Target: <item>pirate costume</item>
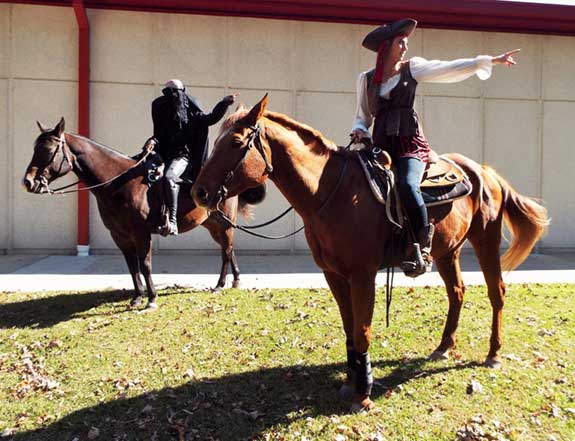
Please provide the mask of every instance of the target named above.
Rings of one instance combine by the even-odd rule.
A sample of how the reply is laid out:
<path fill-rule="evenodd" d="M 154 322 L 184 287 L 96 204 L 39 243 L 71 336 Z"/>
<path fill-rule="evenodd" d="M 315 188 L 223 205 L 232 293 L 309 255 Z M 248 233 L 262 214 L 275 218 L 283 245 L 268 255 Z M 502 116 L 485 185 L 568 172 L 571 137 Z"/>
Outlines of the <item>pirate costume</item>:
<path fill-rule="evenodd" d="M 475 74 L 483 81 L 491 76 L 492 64 L 492 57 L 483 55 L 473 58 L 450 61 L 429 60 L 419 57 L 414 57 L 405 62 L 399 61 L 400 65 L 399 72 L 384 80 L 383 75 L 383 61 L 391 41 L 398 36 L 409 37 L 418 23 L 412 19 L 404 19 L 377 28 L 368 34 L 362 43 L 364 47 L 378 53 L 376 68 L 360 74 L 357 81 L 357 94 L 358 100 L 353 130 L 359 129 L 367 133 L 373 122 L 373 144 L 388 152 L 396 166 L 398 174 L 397 179 L 398 189 L 410 223 L 422 250 L 426 265 L 413 268 L 414 262 L 406 262 L 406 267 L 411 269 L 408 275 L 416 276 L 431 270 L 431 244 L 434 228 L 428 221 L 427 211 L 419 187 L 429 158 L 430 148 L 422 129 L 414 105 L 417 84 L 421 82 L 451 83 L 465 80 Z"/>

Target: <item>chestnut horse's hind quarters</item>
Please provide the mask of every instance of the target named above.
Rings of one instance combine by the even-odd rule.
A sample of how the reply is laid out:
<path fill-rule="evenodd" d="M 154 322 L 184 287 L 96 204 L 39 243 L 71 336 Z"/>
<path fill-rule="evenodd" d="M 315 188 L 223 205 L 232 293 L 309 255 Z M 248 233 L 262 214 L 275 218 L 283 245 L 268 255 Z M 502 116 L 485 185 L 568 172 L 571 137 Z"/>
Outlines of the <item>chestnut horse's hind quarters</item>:
<path fill-rule="evenodd" d="M 226 119 L 211 156 L 196 181 L 194 197 L 198 204 L 208 208 L 217 201 L 218 191 L 225 185 L 230 194 L 235 194 L 271 179 L 301 217 L 306 228 L 306 238 L 316 263 L 321 269 L 338 304 L 345 333 L 349 376 L 347 383 L 355 385 L 351 410 L 371 408 L 370 392 L 372 383 L 369 351 L 375 296 L 375 277 L 384 258 L 386 245 L 393 236 L 394 227 L 386 215 L 384 207 L 374 198 L 358 161 L 353 160 L 349 152 L 343 152 L 317 130 L 283 115 L 267 110 L 267 95 L 250 110 L 240 109 Z M 546 230 L 549 222 L 546 209 L 534 200 L 518 193 L 495 171 L 461 155 L 451 154 L 447 157 L 463 169 L 472 184 L 471 193 L 453 203 L 429 208 L 429 215 L 436 228 L 432 251 L 438 270 L 446 284 L 449 308 L 441 340 L 433 354 L 434 358 L 446 358 L 457 340 L 455 335 L 462 307 L 465 290 L 459 263 L 461 248 L 466 239 L 473 245 L 486 280 L 488 294 L 493 311 L 486 366 L 495 367 L 500 366 L 501 332 L 505 287 L 502 278 L 502 269 L 513 269 L 523 261 Z M 511 245 L 501 258 L 499 249 L 504 221 L 513 235 Z M 265 173 L 268 160 L 273 167 L 273 173 Z M 251 148 L 256 141 L 261 148 Z"/>

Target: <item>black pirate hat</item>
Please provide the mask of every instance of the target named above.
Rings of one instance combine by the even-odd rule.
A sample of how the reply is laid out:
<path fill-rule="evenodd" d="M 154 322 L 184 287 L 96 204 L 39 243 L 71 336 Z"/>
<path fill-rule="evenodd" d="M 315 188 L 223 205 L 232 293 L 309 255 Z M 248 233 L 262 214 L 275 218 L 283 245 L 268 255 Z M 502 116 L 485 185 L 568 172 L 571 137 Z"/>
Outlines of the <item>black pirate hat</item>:
<path fill-rule="evenodd" d="M 403 35 L 410 36 L 417 25 L 417 20 L 406 18 L 391 23 L 380 26 L 369 33 L 363 40 L 362 45 L 366 48 L 377 53 L 381 43 L 398 35 Z"/>

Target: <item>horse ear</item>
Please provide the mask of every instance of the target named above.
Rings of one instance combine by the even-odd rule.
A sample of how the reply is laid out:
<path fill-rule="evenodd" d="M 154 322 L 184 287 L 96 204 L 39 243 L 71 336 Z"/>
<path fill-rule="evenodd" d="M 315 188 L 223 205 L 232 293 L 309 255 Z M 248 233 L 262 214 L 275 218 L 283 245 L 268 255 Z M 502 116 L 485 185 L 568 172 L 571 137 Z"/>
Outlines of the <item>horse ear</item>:
<path fill-rule="evenodd" d="M 244 122 L 248 125 L 252 126 L 256 124 L 263 115 L 266 110 L 267 105 L 268 101 L 268 95 L 267 93 L 249 112 L 244 119 Z"/>
<path fill-rule="evenodd" d="M 65 127 L 65 122 L 64 117 L 61 117 L 61 119 L 57 125 L 54 129 L 54 130 L 57 134 L 57 136 L 61 136 L 64 131 Z"/>
<path fill-rule="evenodd" d="M 51 130 L 47 127 L 43 125 L 40 121 L 36 121 L 37 124 L 39 128 L 42 133 L 45 133 Z"/>

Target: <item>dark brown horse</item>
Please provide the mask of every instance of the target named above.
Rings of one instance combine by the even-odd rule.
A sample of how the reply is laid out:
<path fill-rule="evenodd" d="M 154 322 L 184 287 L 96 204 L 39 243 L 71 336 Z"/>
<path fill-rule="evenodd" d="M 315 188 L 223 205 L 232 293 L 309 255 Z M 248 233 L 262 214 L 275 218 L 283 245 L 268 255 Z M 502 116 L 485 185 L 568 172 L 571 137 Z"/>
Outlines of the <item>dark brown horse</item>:
<path fill-rule="evenodd" d="M 376 275 L 385 257 L 385 245 L 392 235 L 392 227 L 381 204 L 374 198 L 353 152 L 345 152 L 326 139 L 317 131 L 280 114 L 266 111 L 267 96 L 249 111 L 240 109 L 226 120 L 211 157 L 202 170 L 192 190 L 196 204 L 215 210 L 221 197 L 224 184 L 229 197 L 270 178 L 303 219 L 306 237 L 316 263 L 323 271 L 328 284 L 338 304 L 347 340 L 349 374 L 347 384 L 355 382 L 352 411 L 370 408 L 371 369 L 367 352 L 370 344 Z M 484 274 L 493 311 L 490 347 L 485 364 L 497 368 L 500 364 L 502 310 L 504 303 L 505 287 L 501 276 L 502 270 L 511 270 L 522 262 L 545 231 L 548 224 L 547 210 L 531 199 L 519 194 L 491 168 L 483 166 L 461 155 L 451 153 L 450 158 L 464 169 L 473 184 L 473 192 L 468 196 L 452 203 L 428 209 L 430 218 L 436 227 L 432 253 L 447 290 L 449 307 L 446 324 L 440 344 L 430 357 L 434 359 L 445 358 L 453 346 L 465 290 L 459 263 L 460 250 L 466 239 L 473 245 Z M 504 219 L 513 235 L 513 241 L 501 260 L 499 250 Z"/>
<path fill-rule="evenodd" d="M 156 308 L 156 292 L 152 279 L 152 231 L 158 223 L 161 209 L 161 185 L 147 186 L 144 166 L 135 166 L 137 161 L 84 137 L 64 132 L 65 123 L 63 117 L 54 129 L 45 128 L 38 122 L 41 132 L 35 142 L 34 153 L 23 179 L 23 184 L 30 193 L 43 193 L 48 191 L 48 184 L 72 170 L 85 185 L 90 186 L 111 182 L 92 190 L 96 198 L 103 223 L 110 232 L 114 241 L 123 253 L 133 280 L 135 291 L 131 306 L 140 306 L 146 291 L 140 279 L 143 274 L 148 296 L 148 308 Z M 180 232 L 186 232 L 200 225 L 204 226 L 221 248 L 222 266 L 216 288 L 224 287 L 229 264 L 234 276 L 233 287 L 239 286 L 239 270 L 233 248 L 233 229 L 209 215 L 205 209 L 196 207 L 188 192 L 181 192 L 178 213 L 178 227 Z M 223 209 L 232 218 L 237 218 L 238 197 L 227 199 Z M 247 209 L 244 203 L 240 201 L 241 209 Z"/>

